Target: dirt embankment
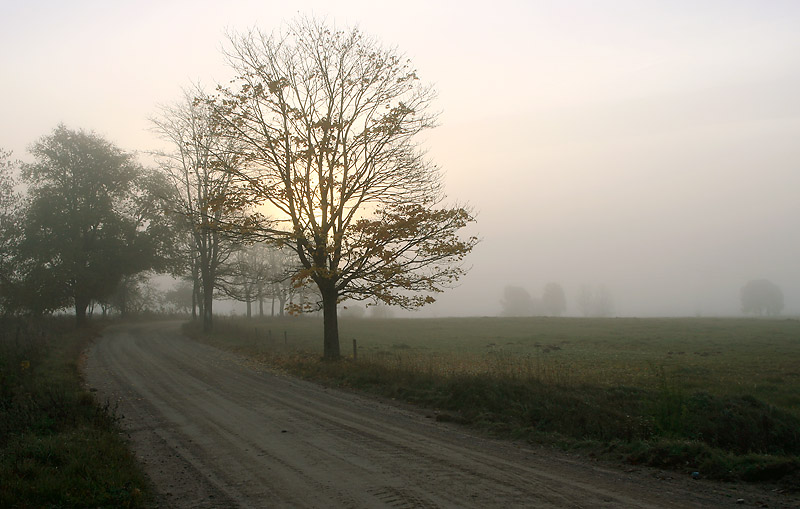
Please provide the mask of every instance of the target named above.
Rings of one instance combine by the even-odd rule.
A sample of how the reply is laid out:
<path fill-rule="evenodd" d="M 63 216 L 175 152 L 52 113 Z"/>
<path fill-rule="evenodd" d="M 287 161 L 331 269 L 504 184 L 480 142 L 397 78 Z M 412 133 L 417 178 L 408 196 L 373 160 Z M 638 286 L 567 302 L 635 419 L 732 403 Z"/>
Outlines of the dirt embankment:
<path fill-rule="evenodd" d="M 646 469 L 619 470 L 549 450 L 482 438 L 455 425 L 435 422 L 423 413 L 370 398 L 325 388 L 275 373 L 231 354 L 182 338 L 176 322 L 113 326 L 90 349 L 85 367 L 87 384 L 117 407 L 134 448 L 157 487 L 163 506 L 180 508 L 277 507 L 457 507 L 461 508 L 666 507 L 800 507 L 800 499 L 753 486 L 729 486 Z"/>

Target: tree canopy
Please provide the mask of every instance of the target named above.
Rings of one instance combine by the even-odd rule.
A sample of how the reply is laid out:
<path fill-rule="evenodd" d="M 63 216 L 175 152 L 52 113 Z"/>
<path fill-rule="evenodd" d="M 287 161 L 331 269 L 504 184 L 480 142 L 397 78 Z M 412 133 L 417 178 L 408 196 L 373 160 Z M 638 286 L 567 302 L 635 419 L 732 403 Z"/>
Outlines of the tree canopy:
<path fill-rule="evenodd" d="M 238 78 L 228 87 L 220 89 L 213 106 L 228 135 L 242 143 L 243 167 L 230 169 L 242 186 L 241 202 L 264 207 L 271 220 L 262 217 L 255 234 L 295 252 L 302 269 L 295 276 L 296 285 L 312 282 L 318 287 L 324 316 L 324 354 L 327 359 L 339 357 L 337 303 L 342 299 L 371 299 L 412 309 L 433 302 L 435 294 L 454 284 L 464 272 L 461 262 L 478 241 L 473 237 L 461 239 L 457 232 L 474 220 L 472 213 L 464 207 L 444 207 L 440 169 L 430 162 L 415 141 L 418 134 L 435 125 L 436 115 L 430 108 L 435 95 L 432 87 L 422 84 L 409 62 L 394 50 L 385 48 L 357 29 L 335 30 L 316 20 L 302 18 L 270 36 L 258 31 L 231 35 L 228 59 Z"/>
<path fill-rule="evenodd" d="M 158 178 L 148 174 L 126 153 L 96 134 L 71 130 L 60 124 L 51 134 L 43 137 L 30 148 L 36 162 L 23 166 L 23 177 L 30 187 L 24 222 L 24 237 L 20 244 L 20 262 L 17 267 L 24 291 L 19 296 L 21 307 L 40 312 L 58 309 L 70 305 L 74 306 L 78 323 L 85 322 L 87 308 L 91 300 L 107 298 L 113 293 L 122 277 L 156 266 L 158 240 L 155 203 L 142 186 L 156 182 Z"/>
<path fill-rule="evenodd" d="M 11 297 L 15 270 L 14 253 L 19 239 L 20 231 L 19 224 L 21 216 L 20 211 L 20 198 L 15 189 L 16 180 L 15 171 L 19 163 L 11 159 L 12 153 L 0 148 L 0 311 L 5 311 L 9 308 L 7 300 Z"/>
<path fill-rule="evenodd" d="M 519 286 L 506 286 L 503 291 L 503 297 L 500 302 L 502 309 L 501 316 L 530 316 L 534 314 L 536 304 L 533 298 L 527 290 Z"/>
<path fill-rule="evenodd" d="M 777 285 L 766 279 L 750 280 L 741 290 L 741 297 L 742 311 L 745 313 L 753 313 L 757 315 L 776 315 L 780 314 L 784 306 L 784 296 L 782 290 Z"/>
<path fill-rule="evenodd" d="M 566 298 L 563 288 L 559 283 L 551 282 L 544 287 L 542 298 L 542 303 L 544 311 L 549 315 L 554 316 L 559 316 L 566 311 Z"/>

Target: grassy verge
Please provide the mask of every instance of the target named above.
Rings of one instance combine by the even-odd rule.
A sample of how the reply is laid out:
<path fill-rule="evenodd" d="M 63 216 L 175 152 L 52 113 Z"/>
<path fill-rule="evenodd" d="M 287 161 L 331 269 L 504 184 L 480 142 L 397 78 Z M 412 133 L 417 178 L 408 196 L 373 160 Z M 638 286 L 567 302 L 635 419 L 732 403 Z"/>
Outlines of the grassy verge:
<path fill-rule="evenodd" d="M 342 338 L 358 338 L 358 355 L 333 364 L 320 361 L 321 325 L 316 319 L 249 320 L 218 320 L 216 332 L 202 340 L 239 352 L 308 379 L 371 392 L 433 409 L 440 420 L 456 420 L 501 436 L 585 449 L 589 453 L 726 480 L 780 481 L 788 486 L 800 486 L 800 414 L 797 396 L 800 389 L 800 322 L 789 320 L 655 320 L 507 319 L 344 321 Z"/>
<path fill-rule="evenodd" d="M 102 406 L 83 388 L 78 366 L 80 354 L 93 336 L 93 331 L 75 331 L 70 322 L 54 320 L 35 323 L 12 319 L 0 319 L 0 456 L 0 507 L 17 508 L 47 507 L 51 508 L 90 507 L 147 507 L 150 502 L 147 479 L 140 469 L 120 433 L 112 410 Z"/>

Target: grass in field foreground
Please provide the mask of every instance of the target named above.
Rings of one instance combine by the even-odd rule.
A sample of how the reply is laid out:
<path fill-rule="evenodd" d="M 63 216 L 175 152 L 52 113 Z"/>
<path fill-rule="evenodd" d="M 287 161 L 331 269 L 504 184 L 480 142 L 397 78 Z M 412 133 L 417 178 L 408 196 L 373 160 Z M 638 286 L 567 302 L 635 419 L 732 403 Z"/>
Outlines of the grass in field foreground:
<path fill-rule="evenodd" d="M 367 391 L 433 409 L 438 419 L 462 422 L 501 436 L 585 449 L 590 453 L 727 480 L 780 481 L 788 486 L 800 486 L 800 418 L 797 399 L 800 388 L 800 322 L 793 321 L 685 319 L 665 320 L 500 319 L 343 321 L 341 337 L 358 338 L 358 359 L 349 356 L 340 362 L 321 362 L 321 322 L 307 319 L 217 320 L 216 332 L 202 339 L 311 380 Z"/>
<path fill-rule="evenodd" d="M 23 320 L 0 319 L 0 507 L 15 508 L 49 507 L 54 508 L 88 507 L 127 508 L 146 507 L 149 503 L 149 485 L 119 432 L 113 413 L 106 407 L 97 404 L 93 396 L 83 389 L 78 367 L 79 357 L 94 333 L 88 331 L 75 331 L 67 322 L 55 320 L 34 324 Z"/>

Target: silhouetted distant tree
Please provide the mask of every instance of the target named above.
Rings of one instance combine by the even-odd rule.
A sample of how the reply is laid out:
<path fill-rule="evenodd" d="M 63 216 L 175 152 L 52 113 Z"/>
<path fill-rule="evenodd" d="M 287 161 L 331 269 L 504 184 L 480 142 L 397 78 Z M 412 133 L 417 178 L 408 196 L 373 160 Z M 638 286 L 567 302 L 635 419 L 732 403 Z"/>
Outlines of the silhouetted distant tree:
<path fill-rule="evenodd" d="M 542 297 L 542 305 L 545 313 L 551 316 L 559 316 L 566 311 L 566 300 L 564 290 L 558 283 L 551 282 L 545 286 Z"/>
<path fill-rule="evenodd" d="M 220 286 L 225 295 L 235 300 L 246 304 L 246 314 L 248 318 L 252 317 L 252 303 L 260 302 L 259 311 L 263 316 L 263 300 L 265 296 L 265 292 L 269 286 L 273 270 L 270 257 L 270 249 L 264 243 L 247 246 L 243 246 L 233 254 L 220 272 Z"/>
<path fill-rule="evenodd" d="M 604 285 L 600 285 L 595 295 L 595 315 L 601 317 L 608 317 L 613 315 L 615 311 L 614 299 L 609 289 Z"/>
<path fill-rule="evenodd" d="M 533 316 L 536 306 L 534 300 L 528 291 L 521 287 L 517 286 L 505 286 L 503 293 L 503 297 L 500 302 L 502 307 L 501 316 Z"/>
<path fill-rule="evenodd" d="M 202 91 L 198 89 L 192 93 L 185 92 L 183 100 L 170 106 L 162 107 L 160 115 L 151 119 L 155 131 L 172 145 L 170 149 L 157 154 L 161 168 L 171 185 L 171 192 L 164 197 L 165 204 L 183 230 L 181 242 L 184 247 L 184 274 L 188 272 L 194 283 L 194 300 L 199 306 L 204 331 L 210 331 L 213 326 L 213 297 L 216 290 L 221 288 L 220 273 L 225 262 L 239 247 L 240 238 L 229 228 L 241 214 L 240 203 L 232 201 L 236 195 L 232 171 L 242 159 L 237 141 L 223 135 L 222 126 L 215 118 Z"/>
<path fill-rule="evenodd" d="M 192 302 L 194 288 L 192 282 L 184 280 L 177 282 L 175 286 L 165 292 L 164 296 L 165 304 L 169 310 L 178 313 L 189 313 L 192 308 L 193 300 Z"/>
<path fill-rule="evenodd" d="M 151 274 L 141 272 L 136 274 L 127 275 L 122 278 L 113 294 L 103 303 L 104 309 L 117 311 L 123 317 L 133 314 L 140 314 L 146 312 L 156 312 L 165 310 L 165 295 L 155 287 L 151 278 Z"/>
<path fill-rule="evenodd" d="M 592 287 L 586 284 L 582 285 L 578 296 L 577 303 L 581 314 L 585 317 L 592 316 L 594 305 L 594 291 Z"/>
<path fill-rule="evenodd" d="M 784 296 L 782 290 L 776 285 L 767 279 L 751 280 L 741 289 L 741 297 L 742 311 L 745 313 L 752 313 L 760 316 L 765 315 L 775 316 L 780 314 L 784 306 Z"/>
<path fill-rule="evenodd" d="M 369 311 L 368 317 L 372 319 L 389 319 L 394 317 L 394 313 L 391 307 L 381 303 L 376 304 L 378 305 L 370 306 Z"/>
<path fill-rule="evenodd" d="M 589 285 L 582 285 L 577 301 L 578 307 L 581 313 L 585 317 L 607 317 L 614 315 L 614 304 L 612 295 L 605 285 L 600 285 L 595 288 Z"/>
<path fill-rule="evenodd" d="M 276 308 L 276 300 L 279 316 L 283 316 L 287 310 L 288 303 L 293 301 L 293 297 L 303 292 L 304 288 L 296 288 L 292 281 L 292 277 L 299 269 L 296 255 L 289 249 L 274 246 L 270 246 L 268 253 L 270 273 L 269 276 L 269 283 L 265 290 L 265 296 L 271 297 L 271 316 L 275 316 Z"/>
<path fill-rule="evenodd" d="M 342 307 L 341 316 L 352 319 L 362 319 L 366 316 L 367 308 L 363 304 L 355 302 L 345 302 Z"/>

